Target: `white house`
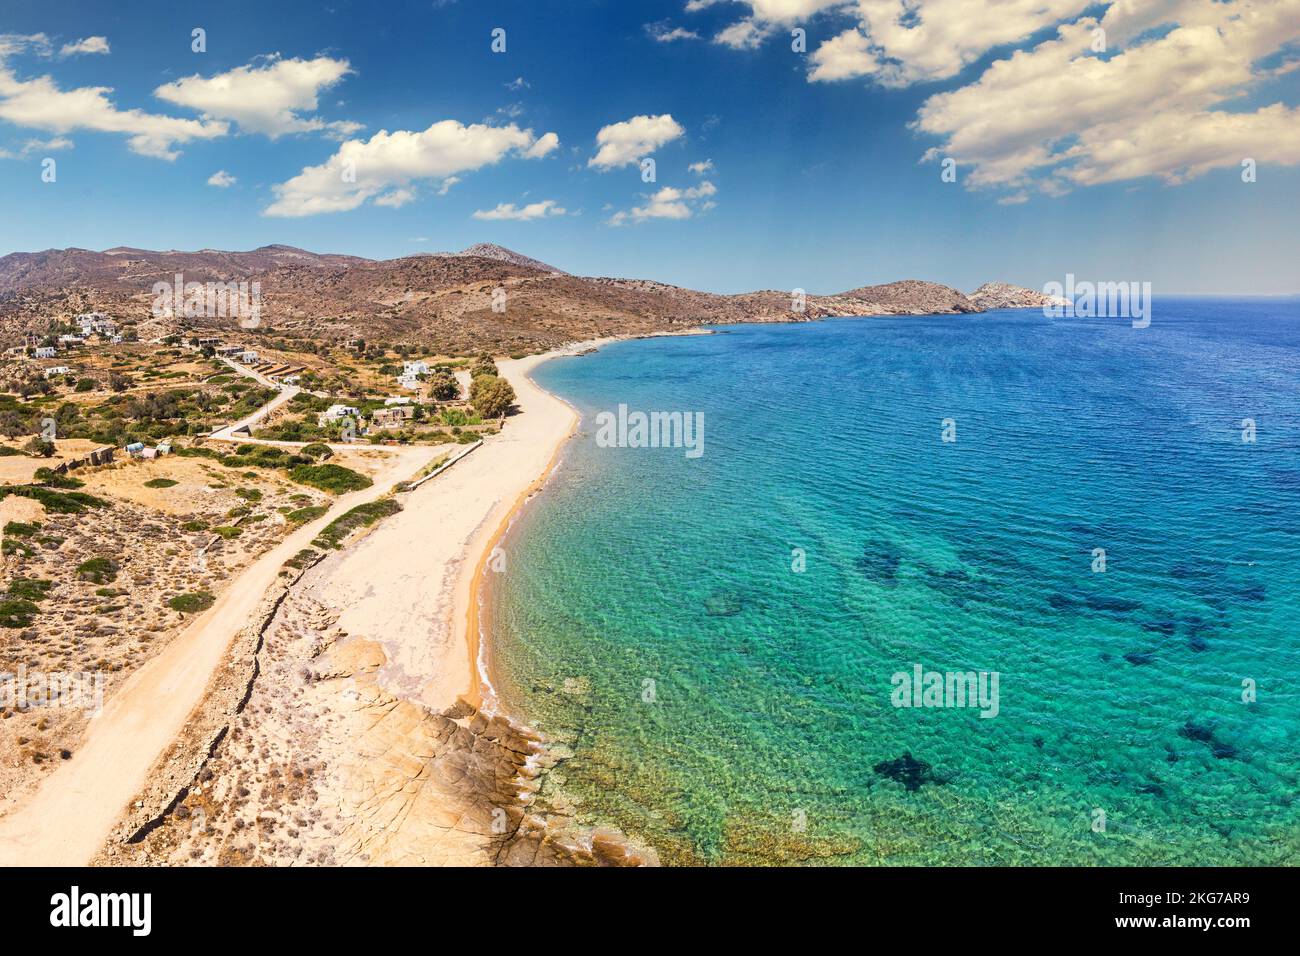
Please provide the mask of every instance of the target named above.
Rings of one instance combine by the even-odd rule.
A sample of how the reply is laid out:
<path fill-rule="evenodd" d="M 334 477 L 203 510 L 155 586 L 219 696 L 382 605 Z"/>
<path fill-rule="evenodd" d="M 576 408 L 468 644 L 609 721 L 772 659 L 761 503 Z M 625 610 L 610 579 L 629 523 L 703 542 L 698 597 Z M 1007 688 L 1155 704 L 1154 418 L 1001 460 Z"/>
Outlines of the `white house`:
<path fill-rule="evenodd" d="M 44 376 L 46 379 L 58 375 L 64 375 L 69 373 L 73 370 L 67 366 L 55 366 L 44 369 Z"/>
<path fill-rule="evenodd" d="M 73 345 L 77 345 L 84 344 L 85 340 L 83 337 L 67 334 L 58 336 L 60 344 L 72 346 Z"/>
<path fill-rule="evenodd" d="M 412 376 L 422 374 L 428 374 L 430 370 L 428 363 L 420 359 L 415 361 L 405 361 L 403 364 L 403 376 Z"/>
<path fill-rule="evenodd" d="M 408 396 L 395 396 L 386 398 L 384 402 L 386 406 L 403 405 L 411 404 L 412 399 Z"/>
<path fill-rule="evenodd" d="M 337 421 L 347 418 L 360 418 L 360 413 L 358 408 L 341 404 L 334 404 L 320 416 L 320 424 Z"/>
<path fill-rule="evenodd" d="M 253 350 L 244 350 L 235 356 L 236 360 L 245 364 L 253 364 L 257 362 L 259 357 L 257 352 Z"/>
<path fill-rule="evenodd" d="M 39 359 L 44 358 L 53 358 L 57 353 L 57 349 L 52 346 L 42 346 L 35 349 L 35 357 Z"/>

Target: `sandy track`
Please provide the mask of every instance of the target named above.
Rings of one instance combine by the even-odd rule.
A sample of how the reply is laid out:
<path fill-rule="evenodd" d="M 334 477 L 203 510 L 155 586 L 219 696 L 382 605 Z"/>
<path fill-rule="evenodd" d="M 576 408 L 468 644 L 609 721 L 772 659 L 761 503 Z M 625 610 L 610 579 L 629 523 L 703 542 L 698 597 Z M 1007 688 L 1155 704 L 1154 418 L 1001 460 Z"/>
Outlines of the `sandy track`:
<path fill-rule="evenodd" d="M 127 679 L 108 701 L 102 713 L 92 720 L 76 755 L 48 777 L 24 803 L 0 820 L 0 865 L 85 865 L 101 847 L 120 816 L 144 785 L 150 769 L 177 736 L 200 701 L 235 634 L 248 621 L 285 561 L 309 544 L 324 526 L 349 508 L 384 495 L 395 482 L 413 476 L 433 458 L 436 449 L 416 448 L 398 451 L 370 488 L 339 497 L 326 515 L 299 529 L 244 571 L 221 595 L 213 607 L 199 616 L 160 653 Z"/>
<path fill-rule="evenodd" d="M 460 696 L 478 703 L 477 639 L 470 633 L 475 586 L 484 558 L 515 510 L 542 479 L 578 420 L 573 408 L 533 384 L 527 375 L 552 354 L 497 362 L 501 373 L 514 386 L 521 415 L 472 455 L 410 495 L 402 514 L 380 525 L 358 545 L 332 558 L 310 586 L 318 601 L 339 610 L 342 629 L 382 642 L 389 664 L 378 676 L 382 685 L 434 709 L 450 708 Z M 248 622 L 285 561 L 307 545 L 326 524 L 347 509 L 382 495 L 397 481 L 410 478 L 434 458 L 436 448 L 400 449 L 370 489 L 340 497 L 327 515 L 302 528 L 245 570 L 207 611 L 121 686 L 91 725 L 75 757 L 49 776 L 23 804 L 0 820 L 0 865 L 85 865 L 101 849 L 119 818 L 144 786 L 149 771 L 178 735 L 201 700 L 236 633 Z M 271 404 L 286 402 L 292 396 L 282 392 Z"/>

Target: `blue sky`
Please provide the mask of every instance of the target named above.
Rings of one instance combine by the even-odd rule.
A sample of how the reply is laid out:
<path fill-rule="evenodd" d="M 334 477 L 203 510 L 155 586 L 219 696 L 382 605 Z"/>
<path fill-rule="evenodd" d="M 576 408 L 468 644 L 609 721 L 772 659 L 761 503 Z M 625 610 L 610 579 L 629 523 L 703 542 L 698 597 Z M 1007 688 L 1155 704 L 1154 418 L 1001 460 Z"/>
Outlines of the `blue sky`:
<path fill-rule="evenodd" d="M 1150 281 L 1159 293 L 1290 293 L 1300 291 L 1300 70 L 1293 69 L 1300 19 L 1285 0 L 1152 0 L 1146 16 L 1083 0 L 1011 0 L 991 19 L 992 0 L 880 0 L 588 0 L 274 3 L 128 3 L 7 0 L 0 23 L 0 169 L 0 253 L 57 247 L 250 248 L 274 242 L 382 258 L 496 242 L 581 274 L 637 276 L 722 292 L 775 288 L 830 292 L 898 278 L 925 278 L 967 289 L 994 278 L 1036 287 L 1072 272 L 1081 279 Z M 642 182 L 641 156 L 655 159 L 656 182 Z M 1241 181 L 1244 157 L 1257 160 L 1256 182 Z M 957 182 L 941 178 L 943 158 L 955 157 Z M 191 51 L 194 27 L 206 30 L 206 52 Z M 505 53 L 491 50 L 493 29 L 505 29 Z M 47 157 L 57 162 L 55 183 L 40 178 Z M 357 185 L 339 184 L 351 155 Z M 805 51 L 791 49 L 794 29 L 806 31 Z M 1098 28 L 1107 30 L 1106 50 L 1094 49 Z"/>

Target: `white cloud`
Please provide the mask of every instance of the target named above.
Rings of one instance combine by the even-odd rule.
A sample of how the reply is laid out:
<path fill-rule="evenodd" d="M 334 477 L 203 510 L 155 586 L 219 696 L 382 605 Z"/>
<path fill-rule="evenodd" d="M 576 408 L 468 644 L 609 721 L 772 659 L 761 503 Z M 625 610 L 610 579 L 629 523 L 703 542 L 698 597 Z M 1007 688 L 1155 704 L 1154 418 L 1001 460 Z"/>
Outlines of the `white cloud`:
<path fill-rule="evenodd" d="M 880 68 L 880 63 L 871 51 L 868 39 L 856 28 L 852 28 L 821 44 L 810 56 L 814 67 L 808 74 L 809 81 L 829 81 L 845 79 L 876 73 Z"/>
<path fill-rule="evenodd" d="M 472 215 L 473 219 L 491 221 L 505 220 L 514 221 L 527 221 L 555 216 L 562 216 L 566 214 L 566 209 L 560 206 L 552 199 L 528 204 L 522 207 L 517 207 L 512 203 L 502 203 L 490 210 L 477 210 Z"/>
<path fill-rule="evenodd" d="M 320 165 L 308 167 L 289 180 L 274 187 L 275 201 L 263 211 L 267 216 L 295 217 L 352 210 L 370 201 L 396 208 L 413 199 L 412 184 L 422 180 L 439 180 L 445 189 L 460 174 L 491 165 L 511 156 L 527 156 L 539 141 L 532 132 L 512 124 L 500 127 L 481 124 L 465 125 L 453 120 L 443 120 L 422 131 L 380 131 L 367 140 L 354 139 L 344 142 L 333 156 Z"/>
<path fill-rule="evenodd" d="M 669 21 L 662 21 L 657 23 L 649 23 L 645 25 L 646 32 L 655 40 L 662 43 L 669 43 L 684 40 L 696 40 L 701 38 L 697 32 L 678 26 L 673 26 Z"/>
<path fill-rule="evenodd" d="M 513 80 L 506 83 L 505 86 L 508 90 L 515 92 L 530 88 L 530 84 L 521 76 Z"/>
<path fill-rule="evenodd" d="M 716 169 L 711 158 L 688 165 L 688 170 L 698 175 L 704 175 Z"/>
<path fill-rule="evenodd" d="M 65 57 L 86 54 L 110 54 L 110 45 L 106 37 L 98 36 L 91 36 L 63 46 L 60 51 L 60 56 Z"/>
<path fill-rule="evenodd" d="M 560 142 L 557 134 L 553 132 L 548 132 L 536 140 L 523 154 L 526 159 L 541 159 L 560 146 Z"/>
<path fill-rule="evenodd" d="M 755 49 L 776 30 L 773 26 L 752 18 L 742 20 L 725 28 L 715 36 L 714 42 L 736 49 Z"/>
<path fill-rule="evenodd" d="M 630 223 L 638 223 L 650 219 L 684 220 L 690 218 L 698 211 L 706 211 L 716 206 L 712 199 L 717 191 L 712 182 L 705 180 L 695 187 L 684 189 L 665 187 L 648 196 L 645 204 L 614 213 L 607 221 L 608 225 L 618 226 Z"/>
<path fill-rule="evenodd" d="M 237 178 L 223 170 L 220 170 L 215 173 L 207 180 L 207 184 L 219 188 L 228 188 L 237 182 Z"/>
<path fill-rule="evenodd" d="M 0 159 L 24 159 L 34 154 L 54 152 L 66 149 L 71 149 L 75 146 L 72 141 L 65 137 L 56 137 L 47 140 L 29 139 L 16 151 L 0 148 Z"/>
<path fill-rule="evenodd" d="M 225 136 L 229 131 L 228 124 L 220 121 L 185 119 L 147 113 L 139 109 L 119 110 L 109 97 L 113 89 L 106 87 L 86 87 L 64 90 L 48 75 L 30 79 L 20 79 L 7 62 L 8 57 L 24 52 L 32 52 L 39 56 L 49 56 L 49 41 L 44 35 L 20 36 L 11 34 L 0 36 L 0 118 L 21 127 L 62 134 L 83 130 L 126 135 L 131 150 L 142 155 L 173 161 L 179 154 L 179 146 L 197 139 L 211 139 Z"/>
<path fill-rule="evenodd" d="M 438 190 L 438 195 L 443 196 L 447 195 L 451 188 L 462 181 L 460 177 L 456 176 L 449 176 L 442 181 Z"/>
<path fill-rule="evenodd" d="M 328 122 L 311 115 L 318 107 L 319 93 L 336 85 L 352 71 L 347 60 L 319 57 L 311 60 L 295 59 L 284 60 L 274 53 L 259 65 L 248 64 L 207 78 L 194 75 L 158 87 L 154 94 L 164 100 L 196 110 L 208 119 L 229 120 L 237 123 L 241 131 L 262 134 L 275 138 L 285 134 L 321 131 L 348 136 L 361 128 L 359 124 L 344 121 Z"/>
<path fill-rule="evenodd" d="M 839 30 L 810 55 L 809 81 L 824 82 L 870 76 L 885 86 L 901 86 L 953 77 L 971 63 L 997 47 L 1022 41 L 1036 32 L 1077 16 L 1098 0 L 926 0 L 734 0 L 749 11 L 747 16 L 727 26 L 715 38 L 715 42 L 738 49 L 753 49 L 771 37 L 822 14 L 840 21 L 849 16 L 858 22 L 854 28 Z M 699 9 L 712 3 L 696 3 L 687 7 Z"/>
<path fill-rule="evenodd" d="M 916 130 L 943 140 L 925 158 L 951 157 L 971 173 L 962 177 L 969 187 L 1060 194 L 1076 187 L 1156 176 L 1173 185 L 1250 157 L 1260 164 L 1300 164 L 1300 110 L 1280 102 L 1244 110 L 1236 102 L 1254 83 L 1276 74 L 1260 64 L 1300 39 L 1300 5 L 1291 0 L 1245 0 L 1232 4 L 1169 0 L 1155 0 L 1139 9 L 1122 2 L 1112 3 L 1100 22 L 1090 16 L 1060 27 L 1056 37 L 992 64 L 974 83 L 927 99 L 913 125 Z M 1105 28 L 1108 52 L 1104 58 L 1093 51 L 1095 29 Z"/>
<path fill-rule="evenodd" d="M 636 163 L 659 147 L 684 135 L 684 130 L 669 113 L 655 116 L 639 115 L 628 120 L 605 126 L 597 133 L 596 140 L 599 148 L 596 154 L 588 160 L 588 166 L 607 170 Z"/>

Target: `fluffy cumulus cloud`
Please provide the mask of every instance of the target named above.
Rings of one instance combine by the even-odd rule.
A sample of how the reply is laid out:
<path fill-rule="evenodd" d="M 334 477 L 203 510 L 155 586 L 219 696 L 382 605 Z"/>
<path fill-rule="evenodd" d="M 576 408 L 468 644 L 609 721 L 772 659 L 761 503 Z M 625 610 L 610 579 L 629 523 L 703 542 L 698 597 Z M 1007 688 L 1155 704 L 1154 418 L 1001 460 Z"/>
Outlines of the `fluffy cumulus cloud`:
<path fill-rule="evenodd" d="M 223 170 L 220 170 L 208 178 L 207 184 L 219 188 L 227 188 L 237 183 L 237 178 Z"/>
<path fill-rule="evenodd" d="M 519 207 L 512 203 L 502 203 L 490 210 L 477 210 L 472 215 L 473 219 L 488 221 L 525 221 L 565 215 L 566 209 L 553 200 L 548 199 Z"/>
<path fill-rule="evenodd" d="M 1292 0 L 1243 0 L 1230 4 L 1198 0 L 1153 0 L 1147 5 L 1113 2 L 1099 19 L 1087 16 L 1059 27 L 1053 38 L 993 63 L 975 82 L 925 101 L 913 126 L 917 131 L 943 140 L 926 158 L 953 157 L 968 187 L 1004 190 L 1006 201 L 1019 202 L 1025 191 L 1058 194 L 1083 186 L 1157 176 L 1174 185 L 1218 168 L 1237 166 L 1247 157 L 1261 164 L 1300 164 L 1300 110 L 1280 101 L 1246 109 L 1240 101 L 1255 85 L 1295 66 L 1276 57 L 1300 39 L 1300 5 Z M 1100 31 L 1104 31 L 1105 52 L 1099 52 Z"/>
<path fill-rule="evenodd" d="M 608 224 L 616 226 L 656 219 L 682 220 L 691 218 L 697 212 L 710 210 L 716 205 L 712 198 L 718 191 L 712 182 L 705 180 L 695 187 L 684 189 L 673 187 L 664 187 L 649 195 L 642 205 L 616 212 L 607 220 Z"/>
<path fill-rule="evenodd" d="M 110 45 L 106 37 L 98 36 L 93 36 L 63 45 L 59 54 L 64 57 L 79 55 L 102 54 L 109 54 L 111 50 Z"/>
<path fill-rule="evenodd" d="M 634 164 L 660 147 L 684 135 L 684 129 L 669 113 L 655 116 L 639 115 L 628 120 L 608 125 L 599 130 L 596 139 L 598 149 L 587 165 L 605 171 L 622 166 Z"/>
<path fill-rule="evenodd" d="M 81 130 L 125 135 L 131 149 L 139 154 L 172 161 L 179 155 L 179 147 L 191 141 L 218 138 L 229 133 L 229 125 L 221 120 L 179 118 L 151 113 L 138 109 L 120 110 L 110 97 L 113 91 L 110 87 L 83 87 L 64 90 L 50 75 L 21 78 L 9 62 L 12 58 L 25 53 L 42 57 L 51 55 L 49 41 L 44 35 L 0 35 L 0 119 L 20 127 L 64 135 Z"/>
<path fill-rule="evenodd" d="M 749 13 L 726 27 L 715 38 L 716 42 L 739 49 L 757 47 L 768 38 L 826 13 L 822 22 L 833 28 L 847 19 L 857 22 L 826 39 L 810 55 L 809 79 L 815 83 L 869 77 L 882 85 L 895 86 L 951 78 L 975 60 L 997 47 L 1022 41 L 1034 33 L 1078 15 L 1097 0 L 859 0 L 731 0 Z M 687 9 L 714 5 L 696 2 Z"/>
<path fill-rule="evenodd" d="M 481 124 L 465 125 L 453 120 L 443 120 L 422 131 L 380 131 L 367 140 L 356 139 L 343 142 L 334 155 L 320 165 L 308 167 L 286 182 L 274 187 L 275 200 L 263 213 L 270 216 L 295 217 L 352 210 L 370 201 L 395 208 L 415 198 L 414 186 L 422 181 L 440 181 L 444 186 L 462 174 L 497 163 L 508 157 L 537 158 L 559 145 L 551 133 L 538 138 L 516 125 L 496 126 Z M 539 150 L 538 143 L 551 144 Z"/>
<path fill-rule="evenodd" d="M 281 59 L 277 53 L 259 61 L 208 77 L 190 76 L 156 88 L 155 95 L 164 100 L 194 110 L 207 119 L 233 121 L 244 132 L 264 134 L 272 138 L 291 133 L 322 132 L 346 136 L 360 129 L 359 124 L 344 121 L 328 122 L 312 115 L 317 110 L 320 92 L 335 86 L 351 72 L 348 61 L 323 56 L 312 59 Z"/>

